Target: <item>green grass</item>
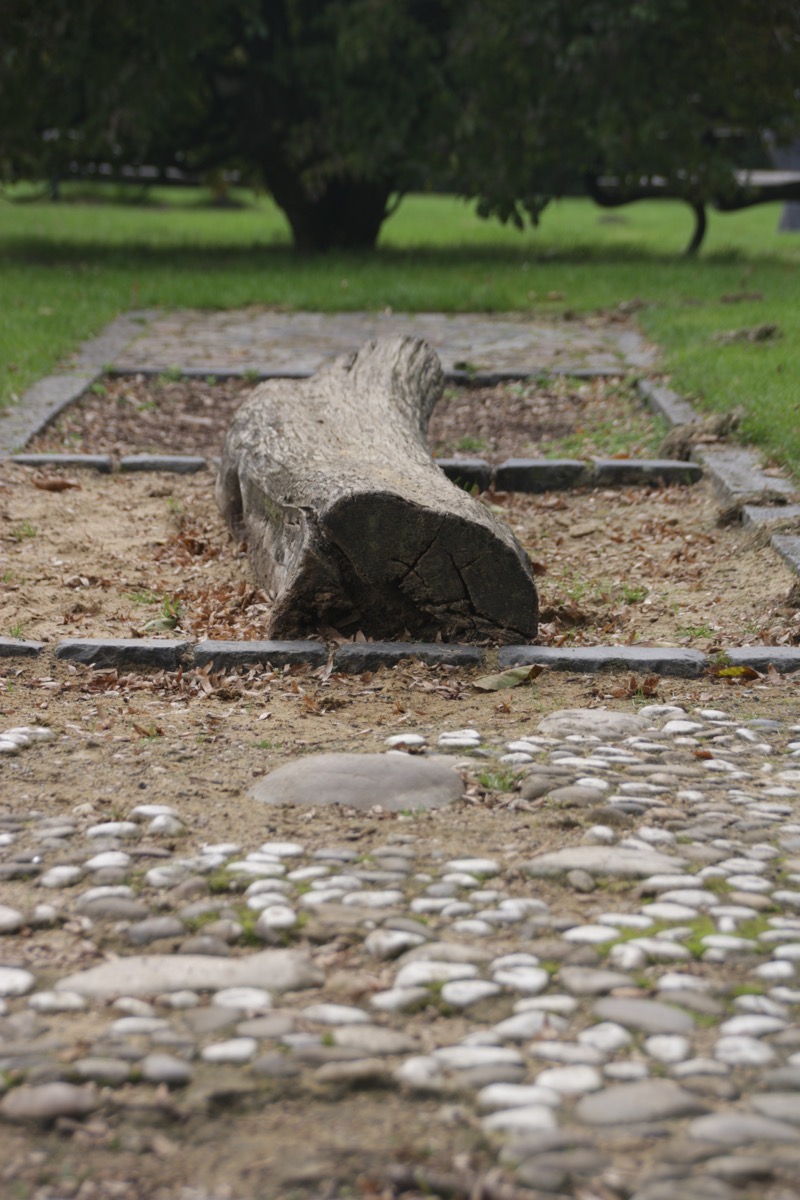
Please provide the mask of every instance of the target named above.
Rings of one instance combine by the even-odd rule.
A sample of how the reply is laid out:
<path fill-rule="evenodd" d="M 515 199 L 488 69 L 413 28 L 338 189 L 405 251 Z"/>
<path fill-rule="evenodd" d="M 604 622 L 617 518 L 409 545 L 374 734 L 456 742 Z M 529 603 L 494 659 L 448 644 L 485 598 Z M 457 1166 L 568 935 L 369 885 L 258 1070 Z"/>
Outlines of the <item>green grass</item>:
<path fill-rule="evenodd" d="M 326 311 L 369 309 L 471 311 L 521 311 L 540 317 L 590 313 L 635 300 L 644 302 L 636 317 L 645 334 L 661 344 L 676 388 L 713 409 L 744 408 L 743 434 L 800 474 L 800 236 L 777 234 L 778 204 L 733 214 L 710 214 L 708 238 L 698 259 L 688 260 L 681 253 L 693 225 L 688 208 L 675 202 L 643 202 L 608 214 L 584 200 L 564 200 L 545 211 L 540 228 L 522 233 L 476 219 L 473 206 L 441 196 L 408 197 L 383 229 L 378 254 L 298 258 L 289 250 L 287 223 L 268 199 L 245 196 L 243 208 L 214 210 L 200 191 L 115 190 L 112 203 L 69 202 L 76 189 L 65 188 L 66 200 L 55 205 L 41 198 L 42 189 L 20 187 L 0 198 L 0 404 L 9 402 L 117 314 L 132 308 L 187 305 L 220 308 L 259 304 Z M 774 341 L 720 345 L 711 340 L 716 332 L 775 322 L 783 335 Z M 721 297 L 738 293 L 761 293 L 764 299 L 725 304 Z"/>

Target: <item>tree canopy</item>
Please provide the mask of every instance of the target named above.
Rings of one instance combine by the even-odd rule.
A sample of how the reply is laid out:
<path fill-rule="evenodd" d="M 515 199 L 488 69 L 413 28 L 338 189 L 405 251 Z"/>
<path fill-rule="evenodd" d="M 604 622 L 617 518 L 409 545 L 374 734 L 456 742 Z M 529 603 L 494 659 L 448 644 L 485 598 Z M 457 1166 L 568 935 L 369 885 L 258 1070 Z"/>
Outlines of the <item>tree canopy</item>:
<path fill-rule="evenodd" d="M 703 199 L 725 190 L 746 146 L 758 144 L 765 134 L 789 138 L 800 126 L 796 81 L 800 78 L 800 0 L 445 0 L 194 0 L 143 0 L 122 7 L 92 0 L 3 0 L 4 36 L 0 48 L 0 174 L 5 178 L 65 176 L 73 163 L 179 165 L 191 172 L 234 167 L 270 191 L 289 219 L 298 248 L 371 247 L 393 199 L 411 188 L 435 184 L 477 199 L 482 213 L 521 223 L 586 176 L 610 174 L 625 182 L 657 174 L 688 199 Z"/>

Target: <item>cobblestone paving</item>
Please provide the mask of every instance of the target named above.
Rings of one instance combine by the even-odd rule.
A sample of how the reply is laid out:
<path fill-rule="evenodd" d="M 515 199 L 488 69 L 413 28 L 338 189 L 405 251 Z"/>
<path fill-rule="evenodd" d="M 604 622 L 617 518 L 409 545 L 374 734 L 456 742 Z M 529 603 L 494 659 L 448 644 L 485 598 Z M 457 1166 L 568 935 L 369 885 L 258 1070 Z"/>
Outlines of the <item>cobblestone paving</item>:
<path fill-rule="evenodd" d="M 313 373 L 326 359 L 357 349 L 370 339 L 409 335 L 425 338 L 437 349 L 445 371 L 468 370 L 533 374 L 543 371 L 615 373 L 631 365 L 643 366 L 651 363 L 653 355 L 639 335 L 624 326 L 573 321 L 550 326 L 518 315 L 363 313 L 287 313 L 253 308 L 221 312 L 182 310 L 169 313 L 142 313 L 142 333 L 115 357 L 115 365 L 122 370 L 185 368 L 213 371 Z"/>
<path fill-rule="evenodd" d="M 793 1200 L 800 1157 L 800 725 L 776 717 L 734 721 L 724 710 L 653 705 L 623 714 L 593 709 L 551 714 L 514 743 L 487 746 L 477 729 L 443 730 L 435 746 L 407 733 L 388 738 L 390 754 L 407 750 L 521 773 L 518 817 L 553 808 L 573 810 L 581 824 L 572 842 L 531 857 L 512 842 L 451 856 L 433 845 L 414 816 L 388 823 L 386 841 L 364 856 L 351 846 L 324 844 L 310 827 L 303 841 L 208 845 L 172 808 L 136 804 L 120 819 L 95 825 L 80 807 L 61 819 L 7 807 L 0 817 L 0 878 L 17 899 L 0 907 L 0 1120 L 28 1124 L 104 1113 L 123 1093 L 158 1086 L 184 1098 L 213 1085 L 214 1071 L 236 1071 L 254 1087 L 385 1089 L 411 1105 L 434 1096 L 451 1115 L 454 1102 L 478 1125 L 523 1196 L 720 1200 L 742 1196 Z M 7 729 L 0 750 L 12 770 L 16 755 L 46 754 L 49 730 Z M 55 930 L 84 952 L 89 969 L 54 970 L 46 951 Z M 355 1002 L 330 989 L 335 971 L 379 980 Z"/>

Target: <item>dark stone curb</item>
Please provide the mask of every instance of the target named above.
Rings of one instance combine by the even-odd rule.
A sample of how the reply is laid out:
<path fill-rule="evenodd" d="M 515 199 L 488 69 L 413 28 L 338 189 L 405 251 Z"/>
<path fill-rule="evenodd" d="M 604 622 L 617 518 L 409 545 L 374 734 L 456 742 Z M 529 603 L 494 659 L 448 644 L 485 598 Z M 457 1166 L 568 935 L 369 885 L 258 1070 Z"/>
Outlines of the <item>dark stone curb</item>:
<path fill-rule="evenodd" d="M 204 457 L 185 455 L 154 455 L 144 453 L 122 457 L 119 462 L 119 472 L 124 473 L 159 471 L 181 474 L 190 474 L 207 469 L 208 463 Z"/>
<path fill-rule="evenodd" d="M 53 649 L 56 658 L 101 668 L 126 668 L 145 667 L 167 670 L 193 666 L 225 669 L 270 663 L 274 668 L 290 665 L 322 666 L 328 661 L 329 649 L 324 643 L 312 640 L 217 641 L 207 640 L 196 644 L 174 639 L 129 639 L 78 638 L 61 640 Z M 564 648 L 520 645 L 501 647 L 498 653 L 499 670 L 521 665 L 542 665 L 553 669 L 592 674 L 608 669 L 687 678 L 699 678 L 713 662 L 700 651 L 675 647 L 608 646 Z M 486 655 L 482 647 L 460 644 L 401 642 L 377 642 L 341 644 L 333 653 L 333 670 L 352 675 L 395 665 L 407 658 L 428 665 L 448 665 L 456 667 L 481 667 Z M 749 666 L 763 673 L 772 665 L 783 674 L 800 670 L 800 647 L 772 646 L 750 646 L 723 651 L 725 661 L 732 666 Z M 39 656 L 47 647 L 44 643 L 0 637 L 0 659 Z"/>
<path fill-rule="evenodd" d="M 36 657 L 44 648 L 44 643 L 3 637 L 0 637 L 0 658 L 13 657 Z"/>
<path fill-rule="evenodd" d="M 44 454 L 22 454 L 12 455 L 10 461 L 18 465 L 34 468 L 57 467 L 76 469 L 88 469 L 107 474 L 113 471 L 113 462 L 109 455 L 69 454 L 48 453 Z"/>
<path fill-rule="evenodd" d="M 584 486 L 659 486 L 663 484 L 692 484 L 702 477 L 703 471 L 697 463 L 666 459 L 650 460 L 594 460 L 591 464 L 581 460 L 511 458 L 494 468 L 483 459 L 434 459 L 450 480 L 462 487 L 484 491 L 492 487 L 503 492 L 541 493 Z M 217 466 L 219 460 L 187 455 L 164 455 L 143 453 L 121 457 L 117 470 L 122 473 L 143 472 L 160 472 L 188 474 Z M 103 473 L 114 472 L 111 456 L 66 454 L 16 454 L 9 459 L 15 464 L 30 467 L 51 467 L 90 468 Z"/>
<path fill-rule="evenodd" d="M 66 639 L 57 644 L 54 651 L 55 657 L 100 668 L 154 667 L 166 670 L 175 670 L 180 666 L 183 658 L 191 649 L 190 643 L 185 641 L 162 639 L 114 639 L 89 638 L 85 639 Z"/>
<path fill-rule="evenodd" d="M 765 526 L 772 522 L 797 516 L 800 511 L 791 501 L 797 497 L 796 489 L 790 480 L 768 474 L 760 468 L 760 454 L 746 446 L 700 446 L 695 449 L 693 456 L 700 462 L 716 490 L 725 502 L 741 508 L 743 524 Z M 690 404 L 667 387 L 642 379 L 637 382 L 638 390 L 652 410 L 663 416 L 671 426 L 692 424 L 698 421 L 698 415 Z M 795 574 L 800 575 L 800 536 L 776 533 L 769 539 L 772 546 Z"/>
<path fill-rule="evenodd" d="M 618 647 L 593 647 L 559 648 L 521 645 L 504 647 L 499 651 L 498 664 L 501 670 L 520 665 L 540 665 L 559 670 L 569 670 L 579 673 L 596 673 L 603 670 L 623 669 L 660 675 L 693 678 L 701 676 L 710 662 L 703 653 L 689 649 L 622 646 Z M 800 668 L 800 650 L 797 651 L 797 664 Z"/>
<path fill-rule="evenodd" d="M 468 645 L 428 643 L 374 642 L 370 643 L 350 643 L 339 646 L 335 652 L 333 662 L 334 670 L 343 673 L 360 673 L 382 667 L 395 665 L 404 659 L 411 658 L 428 665 L 479 666 L 483 662 L 484 653 L 480 648 Z"/>
<path fill-rule="evenodd" d="M 751 646 L 727 650 L 727 656 L 732 666 L 748 666 L 760 672 L 766 672 L 771 664 L 782 674 L 790 673 L 800 669 L 800 647 L 774 646 Z"/>
<path fill-rule="evenodd" d="M 76 400 L 105 372 L 105 368 L 141 331 L 142 326 L 155 316 L 154 312 L 144 310 L 124 314 L 115 319 L 96 337 L 81 344 L 66 366 L 38 381 L 28 389 L 14 406 L 4 410 L 0 422 L 0 459 L 12 454 L 14 450 L 23 447 L 49 424 L 63 409 Z"/>
<path fill-rule="evenodd" d="M 274 667 L 295 664 L 324 665 L 329 657 L 325 643 L 309 640 L 283 641 L 217 641 L 207 640 L 197 644 L 194 649 L 193 661 L 195 666 L 206 666 L 223 669 L 252 665 L 262 665 L 268 662 Z"/>

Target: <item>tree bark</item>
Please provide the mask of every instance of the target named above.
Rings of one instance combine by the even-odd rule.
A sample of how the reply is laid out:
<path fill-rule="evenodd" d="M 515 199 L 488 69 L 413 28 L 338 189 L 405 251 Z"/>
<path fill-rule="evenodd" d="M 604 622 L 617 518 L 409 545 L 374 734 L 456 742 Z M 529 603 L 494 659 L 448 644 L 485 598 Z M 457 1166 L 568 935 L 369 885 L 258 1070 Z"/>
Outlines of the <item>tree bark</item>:
<path fill-rule="evenodd" d="M 373 250 L 382 225 L 387 215 L 388 204 L 394 188 L 390 182 L 363 181 L 347 177 L 327 181 L 319 196 L 309 196 L 291 172 L 280 175 L 264 173 L 275 201 L 283 210 L 291 227 L 294 247 L 302 253 L 310 254 L 335 250 Z"/>
<path fill-rule="evenodd" d="M 537 630 L 537 595 L 529 560 L 514 536 L 483 504 L 449 482 L 432 460 L 425 439 L 428 421 L 444 382 L 437 354 L 424 342 L 410 337 L 369 343 L 356 354 L 339 358 L 306 381 L 275 380 L 259 385 L 235 415 L 226 438 L 217 484 L 218 505 L 234 534 L 246 538 L 255 575 L 273 601 L 266 635 L 286 638 L 331 626 L 345 633 L 361 630 L 369 636 L 454 640 L 486 638 L 509 642 L 533 637 Z"/>

